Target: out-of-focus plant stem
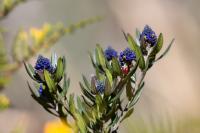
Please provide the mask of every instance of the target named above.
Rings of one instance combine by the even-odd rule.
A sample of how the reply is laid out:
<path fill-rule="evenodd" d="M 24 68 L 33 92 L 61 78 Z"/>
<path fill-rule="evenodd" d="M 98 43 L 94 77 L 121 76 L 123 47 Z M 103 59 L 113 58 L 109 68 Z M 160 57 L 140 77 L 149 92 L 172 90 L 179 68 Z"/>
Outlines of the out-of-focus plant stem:
<path fill-rule="evenodd" d="M 117 131 L 119 127 L 122 120 L 126 114 L 129 110 L 129 107 L 131 103 L 131 101 L 129 101 L 126 105 L 125 107 L 121 112 L 119 121 L 113 126 L 112 131 L 112 132 Z M 145 70 L 141 72 L 141 76 L 139 80 L 138 81 L 136 80 L 135 90 L 137 90 L 141 85 L 141 84 L 143 81 L 147 71 Z"/>
<path fill-rule="evenodd" d="M 1 8 L 2 10 L 0 12 L 0 20 L 4 19 L 16 6 L 23 2 L 28 1 L 26 0 L 14 0 L 16 1 L 10 0 L 2 0 L 2 3 L 0 3 L 2 7 Z"/>
<path fill-rule="evenodd" d="M 49 39 L 41 45 L 39 45 L 39 47 L 32 49 L 31 48 L 31 52 L 24 60 L 25 62 L 29 60 L 29 59 L 37 54 L 40 50 L 45 49 L 46 52 L 51 46 L 52 46 L 63 36 L 69 34 L 71 34 L 77 30 L 81 28 L 83 28 L 88 25 L 92 24 L 101 20 L 103 18 L 99 17 L 93 17 L 95 18 L 91 18 L 78 22 L 80 23 L 75 24 L 71 24 L 68 28 L 66 28 L 59 32 L 59 34 L 56 34 Z M 3 68 L 2 67 L 2 71 L 4 71 L 7 75 L 11 75 L 12 74 L 17 70 L 23 65 L 23 62 L 17 62 L 16 60 L 16 62 L 9 64 L 5 65 L 5 72 Z"/>

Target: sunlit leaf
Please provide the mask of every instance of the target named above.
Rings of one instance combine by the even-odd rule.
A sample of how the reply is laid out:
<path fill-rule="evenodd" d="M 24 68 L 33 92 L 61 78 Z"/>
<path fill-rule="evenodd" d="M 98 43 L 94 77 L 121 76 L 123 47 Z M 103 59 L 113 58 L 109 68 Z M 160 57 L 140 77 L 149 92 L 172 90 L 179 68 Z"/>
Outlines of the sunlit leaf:
<path fill-rule="evenodd" d="M 49 89 L 50 93 L 51 92 L 55 91 L 55 84 L 51 77 L 50 73 L 46 70 L 44 70 L 44 74 L 45 80 Z"/>
<path fill-rule="evenodd" d="M 130 34 L 127 34 L 128 42 L 130 46 L 130 48 L 134 51 L 136 55 L 136 59 L 139 60 L 139 66 L 142 70 L 145 69 L 145 61 L 139 46 L 137 44 L 134 40 Z"/>
<path fill-rule="evenodd" d="M 64 67 L 62 58 L 59 58 L 57 62 L 57 66 L 55 75 L 56 79 L 56 81 L 58 81 L 59 82 L 62 78 L 64 74 Z"/>

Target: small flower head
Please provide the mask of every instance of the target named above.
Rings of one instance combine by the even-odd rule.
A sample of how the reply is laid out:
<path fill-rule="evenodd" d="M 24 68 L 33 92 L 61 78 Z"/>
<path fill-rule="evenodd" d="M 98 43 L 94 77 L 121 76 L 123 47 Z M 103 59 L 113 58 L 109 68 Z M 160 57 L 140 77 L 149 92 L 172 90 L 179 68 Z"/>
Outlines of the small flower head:
<path fill-rule="evenodd" d="M 49 59 L 44 57 L 40 55 L 39 56 L 36 63 L 35 67 L 36 71 L 43 71 L 44 69 L 50 71 L 48 72 L 53 73 L 54 71 L 54 69 L 52 65 L 51 64 L 50 60 Z"/>
<path fill-rule="evenodd" d="M 105 86 L 103 82 L 98 80 L 97 79 L 95 84 L 97 92 L 101 93 L 102 94 L 105 90 Z"/>
<path fill-rule="evenodd" d="M 112 48 L 113 47 L 109 47 L 104 51 L 105 57 L 106 57 L 108 61 L 112 60 L 112 58 L 116 57 L 117 59 L 118 55 L 117 51 Z"/>
<path fill-rule="evenodd" d="M 40 86 L 38 90 L 39 94 L 42 95 L 43 93 L 43 87 L 41 83 Z"/>
<path fill-rule="evenodd" d="M 140 42 L 146 43 L 150 44 L 150 47 L 152 47 L 156 45 L 157 41 L 157 37 L 155 33 L 151 28 L 150 26 L 146 25 L 143 30 L 140 36 Z"/>
<path fill-rule="evenodd" d="M 119 58 L 120 64 L 124 64 L 124 61 L 126 63 L 130 63 L 134 60 L 136 59 L 136 54 L 135 56 L 134 50 L 133 52 L 130 48 L 126 48 L 125 50 L 121 52 Z"/>

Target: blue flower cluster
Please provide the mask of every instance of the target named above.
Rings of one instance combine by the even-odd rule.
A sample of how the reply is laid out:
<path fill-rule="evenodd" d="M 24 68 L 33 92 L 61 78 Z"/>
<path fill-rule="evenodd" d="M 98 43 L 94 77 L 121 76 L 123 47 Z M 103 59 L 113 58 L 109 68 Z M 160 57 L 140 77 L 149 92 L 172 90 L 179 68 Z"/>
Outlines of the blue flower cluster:
<path fill-rule="evenodd" d="M 134 60 L 136 59 L 136 54 L 135 56 L 134 50 L 133 52 L 130 48 L 126 48 L 125 50 L 120 53 L 119 60 L 122 66 L 124 63 L 130 63 Z"/>
<path fill-rule="evenodd" d="M 118 56 L 118 55 L 117 51 L 113 49 L 113 48 L 109 46 L 104 52 L 104 54 L 108 61 L 112 60 L 112 58 L 117 58 Z"/>
<path fill-rule="evenodd" d="M 51 64 L 50 60 L 49 59 L 44 57 L 40 55 L 39 54 L 37 61 L 35 65 L 35 69 L 39 71 L 43 71 L 44 69 L 50 71 L 48 72 L 53 73 L 55 69 Z"/>
<path fill-rule="evenodd" d="M 144 41 L 144 43 L 146 43 L 150 44 L 150 47 L 152 47 L 156 45 L 157 41 L 157 37 L 155 33 L 151 28 L 150 26 L 146 25 L 143 30 L 140 36 L 140 42 Z"/>
<path fill-rule="evenodd" d="M 97 79 L 95 84 L 97 92 L 101 93 L 102 94 L 105 90 L 105 86 L 103 82 L 98 80 Z"/>
<path fill-rule="evenodd" d="M 41 83 L 40 86 L 38 90 L 39 94 L 42 95 L 43 93 L 43 87 Z"/>

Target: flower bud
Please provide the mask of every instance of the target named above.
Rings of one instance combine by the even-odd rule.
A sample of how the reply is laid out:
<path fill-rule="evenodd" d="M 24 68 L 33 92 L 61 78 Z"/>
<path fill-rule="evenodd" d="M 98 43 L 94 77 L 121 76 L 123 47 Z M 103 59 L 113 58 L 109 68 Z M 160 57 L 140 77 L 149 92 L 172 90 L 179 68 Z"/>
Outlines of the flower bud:
<path fill-rule="evenodd" d="M 108 61 L 113 60 L 111 59 L 115 57 L 116 59 L 118 56 L 117 51 L 112 48 L 113 47 L 109 47 L 104 51 L 105 57 L 106 57 Z"/>

